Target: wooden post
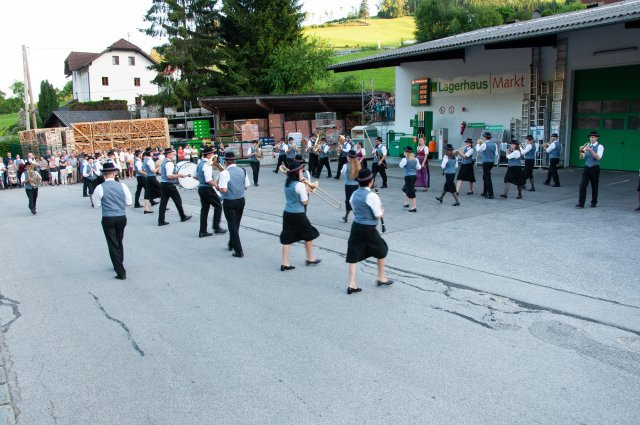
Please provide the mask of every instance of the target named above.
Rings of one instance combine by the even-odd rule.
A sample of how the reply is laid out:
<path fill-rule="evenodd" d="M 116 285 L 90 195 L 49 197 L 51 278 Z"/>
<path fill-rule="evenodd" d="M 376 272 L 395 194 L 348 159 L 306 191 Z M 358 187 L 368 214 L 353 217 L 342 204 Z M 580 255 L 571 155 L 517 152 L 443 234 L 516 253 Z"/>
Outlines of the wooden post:
<path fill-rule="evenodd" d="M 24 84 L 24 95 L 23 93 L 24 101 L 24 107 L 25 121 L 26 131 L 31 129 L 30 123 L 29 112 L 29 106 L 28 93 L 26 89 L 28 85 L 28 74 L 27 65 L 26 46 L 24 45 L 22 46 L 23 58 L 23 62 Z"/>

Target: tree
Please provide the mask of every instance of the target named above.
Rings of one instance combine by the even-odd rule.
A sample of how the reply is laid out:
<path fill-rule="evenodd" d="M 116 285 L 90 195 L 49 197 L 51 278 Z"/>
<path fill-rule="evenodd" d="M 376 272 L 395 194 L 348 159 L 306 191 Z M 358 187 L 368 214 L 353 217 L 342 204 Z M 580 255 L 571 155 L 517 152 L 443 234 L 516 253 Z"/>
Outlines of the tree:
<path fill-rule="evenodd" d="M 38 99 L 38 109 L 39 115 L 44 123 L 45 123 L 53 111 L 58 110 L 58 97 L 55 89 L 52 84 L 47 81 L 49 80 L 43 80 L 40 85 L 40 93 Z"/>
<path fill-rule="evenodd" d="M 416 40 L 420 43 L 482 28 L 499 25 L 503 23 L 502 15 L 492 6 L 468 4 L 460 0 L 424 0 L 419 5 L 415 15 L 416 25 Z"/>
<path fill-rule="evenodd" d="M 398 18 L 403 16 L 405 12 L 405 0 L 382 0 L 380 4 L 379 11 L 377 17 L 389 19 L 394 18 Z"/>
<path fill-rule="evenodd" d="M 221 50 L 221 61 L 220 68 L 225 75 L 226 89 L 229 94 L 260 94 L 269 93 L 274 89 L 273 82 L 267 75 L 271 66 L 270 57 L 280 46 L 295 45 L 303 38 L 301 24 L 304 17 L 298 0 L 223 0 L 220 21 L 220 31 L 225 45 Z M 297 57 L 289 57 L 290 62 L 298 61 Z"/>
<path fill-rule="evenodd" d="M 368 1 L 366 0 L 362 0 L 359 7 L 358 14 L 358 18 L 364 19 L 368 19 L 370 17 L 369 10 Z"/>
<path fill-rule="evenodd" d="M 167 39 L 166 43 L 155 48 L 161 59 L 153 68 L 158 72 L 158 76 L 153 82 L 162 85 L 168 74 L 178 71 L 186 89 L 186 95 L 190 100 L 194 100 L 199 96 L 217 93 L 217 89 L 222 79 L 218 69 L 219 61 L 218 49 L 221 43 L 219 32 L 219 12 L 217 6 L 217 0 L 154 0 L 144 19 L 150 24 L 148 28 L 140 30 L 146 34 L 155 37 L 162 37 Z"/>
<path fill-rule="evenodd" d="M 71 99 L 73 94 L 72 92 L 73 88 L 73 84 L 72 81 L 67 81 L 69 82 L 66 82 L 62 89 L 58 92 L 58 103 L 63 103 Z"/>

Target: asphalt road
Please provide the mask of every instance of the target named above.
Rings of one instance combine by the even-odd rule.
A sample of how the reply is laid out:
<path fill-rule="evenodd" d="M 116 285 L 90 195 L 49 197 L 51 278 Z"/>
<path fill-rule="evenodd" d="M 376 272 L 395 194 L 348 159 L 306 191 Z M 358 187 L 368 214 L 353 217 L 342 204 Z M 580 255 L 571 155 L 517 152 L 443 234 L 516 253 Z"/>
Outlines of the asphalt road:
<path fill-rule="evenodd" d="M 115 281 L 99 221 L 101 214 L 80 196 L 80 186 L 41 188 L 37 216 L 30 215 L 23 190 L 0 191 L 0 232 L 3 241 L 0 278 L 1 349 L 9 388 L 3 409 L 13 406 L 18 424 L 371 424 L 636 424 L 640 422 L 640 281 L 638 263 L 637 173 L 603 172 L 598 209 L 575 210 L 580 169 L 561 170 L 562 188 L 541 186 L 542 171 L 538 172 L 538 191 L 516 201 L 513 188 L 509 199 L 488 200 L 462 194 L 460 208 L 433 200 L 443 181 L 434 165 L 432 190 L 418 193 L 418 214 L 403 210 L 400 171 L 392 168 L 389 188 L 382 191 L 387 227 L 389 276 L 397 280 L 391 287 L 375 287 L 375 263 L 361 263 L 357 277 L 363 293 L 346 296 L 347 268 L 344 259 L 349 228 L 340 218 L 344 213 L 312 198 L 308 215 L 322 235 L 315 241 L 319 266 L 305 267 L 303 246 L 293 246 L 291 260 L 297 269 L 283 274 L 279 269 L 283 177 L 263 167 L 260 187 L 249 189 L 241 233 L 245 258 L 232 258 L 226 248 L 227 235 L 198 239 L 198 193 L 181 191 L 192 221 L 180 223 L 174 206 L 168 213 L 169 226 L 157 227 L 157 214 L 143 215 L 141 209 L 129 211 L 125 239 L 126 282 Z M 343 201 L 343 183 L 321 177 L 321 186 Z M 494 186 L 499 193 L 504 167 L 494 174 Z"/>

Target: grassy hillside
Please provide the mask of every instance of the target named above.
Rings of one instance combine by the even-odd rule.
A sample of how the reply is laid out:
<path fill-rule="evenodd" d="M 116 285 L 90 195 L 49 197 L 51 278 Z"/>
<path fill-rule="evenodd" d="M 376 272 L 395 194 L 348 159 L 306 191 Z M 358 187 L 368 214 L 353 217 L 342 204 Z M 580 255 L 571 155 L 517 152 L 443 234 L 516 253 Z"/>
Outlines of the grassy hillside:
<path fill-rule="evenodd" d="M 17 123 L 18 119 L 18 115 L 19 114 L 16 113 L 12 114 L 8 114 L 0 115 L 0 135 L 2 135 L 8 127 Z"/>
<path fill-rule="evenodd" d="M 388 68 L 384 68 L 355 71 L 337 74 L 347 76 L 351 75 L 355 77 L 357 81 L 364 81 L 365 87 L 366 90 L 370 90 L 371 86 L 370 80 L 374 80 L 374 89 L 389 92 L 395 91 L 395 67 L 390 67 Z M 337 57 L 335 62 L 340 63 L 373 55 L 383 52 L 381 51 L 366 51 Z"/>
<path fill-rule="evenodd" d="M 312 28 L 308 27 L 303 30 L 306 35 L 316 37 L 325 40 L 332 46 L 337 48 L 346 47 L 377 46 L 379 40 L 382 47 L 398 47 L 403 40 L 414 40 L 415 22 L 414 18 L 410 16 L 394 19 L 384 19 L 372 18 L 366 21 L 366 25 L 362 22 L 353 22 L 345 24 L 339 24 L 323 27 Z"/>

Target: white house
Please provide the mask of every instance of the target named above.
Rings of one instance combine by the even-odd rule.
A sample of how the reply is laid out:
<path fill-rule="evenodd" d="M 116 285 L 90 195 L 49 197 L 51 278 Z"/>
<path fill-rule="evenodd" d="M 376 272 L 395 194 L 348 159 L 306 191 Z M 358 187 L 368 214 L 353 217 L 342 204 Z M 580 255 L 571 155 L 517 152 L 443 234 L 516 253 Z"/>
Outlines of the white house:
<path fill-rule="evenodd" d="M 158 73 L 147 68 L 157 63 L 149 55 L 133 44 L 121 38 L 111 45 L 101 53 L 71 52 L 65 60 L 65 76 L 72 76 L 73 88 L 73 98 L 81 102 L 104 100 L 126 100 L 129 105 L 142 105 L 141 95 L 150 95 L 158 93 L 158 87 L 151 82 Z"/>
<path fill-rule="evenodd" d="M 602 163 L 603 168 L 618 170 L 637 170 L 640 166 L 640 25 L 640 0 L 629 0 L 604 6 L 469 32 L 334 65 L 328 68 L 338 72 L 396 66 L 395 101 L 395 132 L 413 133 L 412 120 L 418 112 L 433 118 L 434 135 L 446 134 L 447 141 L 458 148 L 469 134 L 470 126 L 496 129 L 504 141 L 513 139 L 523 142 L 525 136 L 531 134 L 539 142 L 548 141 L 551 133 L 558 133 L 564 148 L 564 166 L 582 166 L 578 148 L 586 142 L 590 131 L 598 131 L 607 151 Z M 467 130 L 462 135 L 463 121 Z"/>

